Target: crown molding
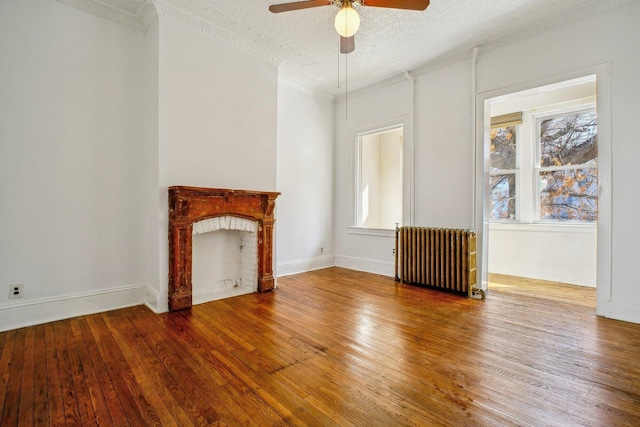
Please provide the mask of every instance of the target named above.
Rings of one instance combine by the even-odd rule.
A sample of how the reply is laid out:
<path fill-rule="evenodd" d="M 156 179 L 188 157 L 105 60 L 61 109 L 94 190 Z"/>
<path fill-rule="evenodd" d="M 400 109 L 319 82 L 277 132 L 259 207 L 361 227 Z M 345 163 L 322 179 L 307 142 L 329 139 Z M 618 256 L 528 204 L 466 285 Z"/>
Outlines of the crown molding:
<path fill-rule="evenodd" d="M 592 3 L 579 7 L 558 15 L 538 21 L 532 25 L 516 31 L 508 33 L 497 38 L 479 45 L 480 52 L 487 52 L 501 47 L 510 45 L 519 42 L 554 29 L 562 27 L 601 13 L 610 10 L 630 4 L 639 0 L 594 0 Z"/>
<path fill-rule="evenodd" d="M 172 21 L 190 30 L 198 32 L 223 44 L 225 44 L 235 49 L 251 55 L 259 59 L 278 66 L 283 62 L 283 58 L 272 52 L 242 37 L 225 30 L 218 26 L 202 18 L 192 14 L 175 6 L 159 0 L 152 0 L 158 12 L 159 17 Z"/>
<path fill-rule="evenodd" d="M 143 1 L 135 11 L 129 11 L 94 0 L 56 0 L 59 2 L 76 8 L 95 15 L 124 25 L 145 33 L 151 24 L 156 18 L 157 14 L 154 6 L 150 0 Z"/>
<path fill-rule="evenodd" d="M 415 77 L 449 65 L 455 63 L 465 60 L 470 59 L 472 55 L 471 51 L 463 51 L 441 56 L 425 63 L 414 69 L 407 71 L 411 77 Z M 348 92 L 349 96 L 359 96 L 403 81 L 407 79 L 406 73 L 404 72 L 377 81 L 366 86 L 358 88 Z M 338 102 L 345 100 L 345 94 L 335 95 L 334 101 Z"/>
<path fill-rule="evenodd" d="M 426 62 L 412 70 L 409 72 L 413 75 L 416 76 L 427 73 L 446 66 L 466 60 L 472 59 L 472 50 L 465 50 L 461 51 L 447 54 L 434 59 L 430 61 Z"/>
<path fill-rule="evenodd" d="M 330 93 L 310 86 L 290 76 L 283 74 L 280 71 L 278 74 L 278 84 L 289 88 L 295 90 L 304 94 L 309 95 L 322 100 L 332 102 L 336 96 Z"/>
<path fill-rule="evenodd" d="M 352 96 L 355 97 L 360 96 L 403 81 L 407 80 L 407 76 L 404 73 L 400 74 L 396 74 L 386 78 L 377 81 L 371 84 L 352 90 L 348 91 L 348 96 Z M 345 100 L 346 94 L 343 93 L 335 96 L 334 101 L 337 103 Z M 411 71 L 410 74 L 414 74 Z"/>

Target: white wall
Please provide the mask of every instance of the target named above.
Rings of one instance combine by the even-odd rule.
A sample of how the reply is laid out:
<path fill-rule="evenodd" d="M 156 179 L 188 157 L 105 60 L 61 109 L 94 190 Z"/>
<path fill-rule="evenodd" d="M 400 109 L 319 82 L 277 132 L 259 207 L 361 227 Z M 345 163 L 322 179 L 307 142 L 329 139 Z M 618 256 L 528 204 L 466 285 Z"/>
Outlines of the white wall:
<path fill-rule="evenodd" d="M 278 107 L 277 190 L 282 193 L 276 201 L 277 217 L 276 227 L 277 239 L 276 252 L 279 275 L 286 275 L 334 265 L 333 216 L 333 103 L 295 90 L 281 83 L 278 87 Z"/>
<path fill-rule="evenodd" d="M 473 227 L 473 163 L 475 147 L 470 142 L 472 138 L 472 121 L 471 68 L 470 61 L 463 60 L 416 76 L 415 205 L 415 226 L 442 227 L 468 229 Z"/>
<path fill-rule="evenodd" d="M 241 260 L 242 232 L 237 230 L 217 230 L 219 231 L 200 234 L 192 236 L 193 247 L 192 260 L 192 290 L 194 297 L 198 295 L 207 294 L 227 288 L 239 283 L 241 279 Z"/>
<path fill-rule="evenodd" d="M 594 226 L 560 226 L 530 225 L 492 224 L 490 228 L 489 243 L 489 272 L 594 287 L 596 286 L 596 264 L 597 260 L 596 245 L 596 231 Z"/>
<path fill-rule="evenodd" d="M 394 232 L 378 233 L 374 231 L 365 230 L 361 233 L 351 228 L 351 196 L 353 189 L 354 146 L 356 134 L 362 132 L 408 120 L 411 110 L 411 86 L 408 80 L 403 80 L 371 91 L 363 91 L 349 95 L 346 116 L 344 98 L 337 101 L 335 111 L 335 180 L 334 184 L 335 204 L 335 241 L 336 265 L 349 268 L 393 276 L 394 260 L 393 250 L 395 246 Z M 405 147 L 410 145 L 411 132 L 405 129 L 404 138 Z M 406 156 L 403 167 L 408 168 Z"/>
<path fill-rule="evenodd" d="M 402 161 L 403 157 L 403 129 L 396 130 L 370 134 L 359 137 L 359 166 L 360 182 L 358 190 L 359 205 L 358 222 L 365 228 L 381 229 L 386 228 L 395 228 L 395 223 L 402 223 L 403 193 L 402 195 L 403 179 Z"/>
<path fill-rule="evenodd" d="M 360 185 L 357 190 L 362 198 L 362 226 L 368 228 L 378 228 L 381 221 L 382 211 L 381 207 L 382 203 L 381 199 L 382 177 L 381 169 L 382 157 L 381 143 L 382 137 L 379 133 L 362 137 L 360 151 Z"/>
<path fill-rule="evenodd" d="M 381 174 L 383 178 L 380 192 L 383 203 L 380 204 L 381 218 L 382 224 L 389 224 L 393 226 L 397 223 L 402 223 L 402 212 L 403 196 L 402 192 L 403 182 L 403 170 L 402 166 L 403 148 L 403 133 L 400 129 L 392 132 L 383 134 L 380 148 L 382 161 L 381 170 Z"/>
<path fill-rule="evenodd" d="M 161 199 L 167 193 L 159 191 L 158 187 L 159 177 L 159 147 L 158 143 L 159 135 L 159 22 L 157 18 L 147 31 L 145 38 L 146 67 L 145 78 L 145 111 L 147 123 L 145 127 L 148 134 L 145 138 L 146 143 L 142 155 L 142 166 L 146 172 L 143 183 L 144 187 L 142 222 L 141 227 L 144 231 L 143 246 L 144 253 L 141 263 L 145 268 L 145 280 L 147 293 L 145 297 L 145 303 L 154 310 L 158 310 L 158 296 L 160 280 L 160 244 L 162 240 L 158 238 L 159 226 L 157 221 Z"/>
<path fill-rule="evenodd" d="M 142 217 L 145 170 L 141 165 L 147 134 L 145 115 L 145 39 L 144 34 L 56 2 L 41 0 L 3 0 L 0 4 L 0 199 L 0 330 L 140 302 L 144 294 L 145 268 L 140 261 L 143 251 Z M 9 284 L 24 283 L 24 298 L 8 300 Z"/>
<path fill-rule="evenodd" d="M 159 186 L 160 191 L 158 239 L 160 243 L 160 279 L 158 293 L 158 310 L 167 311 L 168 240 L 167 187 L 176 185 L 269 191 L 276 191 L 277 67 L 219 42 L 199 32 L 188 29 L 168 18 L 160 17 L 159 28 Z"/>

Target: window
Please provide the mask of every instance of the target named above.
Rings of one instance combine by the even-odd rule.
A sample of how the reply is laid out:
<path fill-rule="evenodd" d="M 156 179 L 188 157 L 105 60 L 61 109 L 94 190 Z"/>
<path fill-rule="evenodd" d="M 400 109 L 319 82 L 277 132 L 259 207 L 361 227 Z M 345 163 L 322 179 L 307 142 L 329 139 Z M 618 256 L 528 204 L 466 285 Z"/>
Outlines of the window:
<path fill-rule="evenodd" d="M 356 134 L 356 165 L 355 188 L 355 227 L 375 229 L 395 229 L 397 223 L 402 223 L 403 211 L 403 147 L 404 125 L 397 126 Z"/>
<path fill-rule="evenodd" d="M 491 219 L 516 219 L 516 183 L 518 170 L 516 161 L 517 157 L 517 129 L 520 126 L 508 126 L 504 127 L 495 127 L 491 129 L 490 162 L 490 185 Z"/>
<path fill-rule="evenodd" d="M 592 103 L 585 104 L 583 99 L 564 102 L 521 112 L 519 119 L 511 114 L 492 118 L 490 138 L 490 213 L 492 221 L 505 221 L 529 223 L 536 222 L 574 222 L 589 223 L 597 221 L 597 115 Z"/>
<path fill-rule="evenodd" d="M 592 222 L 597 220 L 597 118 L 595 110 L 589 110 L 546 118 L 539 118 L 537 123 L 538 133 L 538 165 L 536 169 L 539 182 L 539 220 L 562 221 L 572 220 Z"/>

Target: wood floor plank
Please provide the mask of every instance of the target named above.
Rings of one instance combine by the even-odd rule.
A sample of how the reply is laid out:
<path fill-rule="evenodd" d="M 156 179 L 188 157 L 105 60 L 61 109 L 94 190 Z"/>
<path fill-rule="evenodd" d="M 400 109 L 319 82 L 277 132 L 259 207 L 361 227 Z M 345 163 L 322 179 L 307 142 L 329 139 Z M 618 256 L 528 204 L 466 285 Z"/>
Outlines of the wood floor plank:
<path fill-rule="evenodd" d="M 138 360 L 134 362 L 134 370 L 143 369 L 148 377 L 149 384 L 156 390 L 173 419 L 172 423 L 183 425 L 207 425 L 208 423 L 199 409 L 197 399 L 191 399 L 153 351 L 143 336 L 145 332 L 138 332 L 130 321 L 131 317 L 136 315 L 128 311 L 124 312 L 114 313 L 113 325 L 119 327 L 122 338 L 130 349 L 130 355 Z"/>
<path fill-rule="evenodd" d="M 104 361 L 109 378 L 122 409 L 122 414 L 115 413 L 111 413 L 112 418 L 116 424 L 122 419 L 127 421 L 130 425 L 135 426 L 150 425 L 147 421 L 148 417 L 148 413 L 147 409 L 151 409 L 149 403 L 144 398 L 138 387 L 134 383 L 134 379 L 125 361 L 120 353 L 116 343 L 100 314 L 95 316 L 88 316 L 87 320 L 96 343 L 100 356 Z M 115 405 L 114 409 L 119 412 L 119 407 Z"/>
<path fill-rule="evenodd" d="M 188 378 L 190 383 L 207 402 L 219 411 L 223 410 L 224 406 L 221 401 L 219 395 L 220 390 L 216 390 L 214 386 L 219 371 L 213 372 L 210 368 L 214 365 L 203 365 L 196 362 L 198 358 L 197 352 L 192 353 L 190 351 L 181 359 L 182 366 L 177 365 L 174 367 L 184 372 L 182 376 Z M 240 383 L 239 392 L 242 393 L 243 399 L 251 401 L 253 404 L 242 407 L 247 414 L 253 421 L 259 425 L 271 425 L 280 421 L 280 416 L 276 413 L 267 405 L 246 387 L 245 383 Z M 172 354 L 176 353 L 183 343 L 181 343 L 182 337 L 173 328 L 169 328 L 164 331 L 174 338 L 174 340 L 168 341 L 174 346 L 166 350 Z M 189 347 L 191 351 L 194 347 Z"/>
<path fill-rule="evenodd" d="M 82 420 L 80 414 L 82 409 L 76 397 L 76 392 L 74 384 L 73 372 L 71 366 L 72 361 L 69 356 L 70 350 L 67 346 L 67 334 L 69 330 L 69 322 L 65 321 L 59 321 L 53 323 L 55 346 L 56 346 L 58 374 L 62 390 L 62 395 L 65 418 L 65 424 L 68 426 L 82 426 Z"/>
<path fill-rule="evenodd" d="M 124 335 L 132 329 L 128 321 L 116 312 L 109 312 L 103 318 L 117 343 L 126 362 L 135 378 L 135 382 L 140 386 L 140 390 L 153 408 L 158 418 L 158 425 L 167 426 L 178 426 L 175 420 L 165 404 L 165 400 L 159 395 L 157 389 L 149 378 L 148 372 L 142 364 L 133 341 L 125 339 Z M 114 321 L 114 318 L 119 318 L 119 322 Z"/>
<path fill-rule="evenodd" d="M 333 268 L 279 278 L 275 292 L 245 295 L 198 305 L 187 311 L 157 314 L 141 306 L 0 333 L 0 425 L 96 425 L 141 426 L 154 425 L 405 426 L 640 426 L 640 326 L 595 316 L 595 290 L 549 282 L 493 275 L 486 301 L 480 301 L 400 283 L 384 276 Z"/>
<path fill-rule="evenodd" d="M 190 353 L 190 349 L 184 347 L 180 342 L 169 335 L 164 337 L 153 328 L 148 328 L 145 321 L 136 316 L 134 312 L 134 307 L 128 317 L 133 327 L 140 335 L 157 359 L 161 361 L 163 368 L 172 377 L 174 382 L 194 405 L 193 410 L 203 418 L 197 422 L 200 424 L 204 423 L 208 425 L 216 422 L 221 418 L 215 408 L 220 409 L 223 405 L 211 390 L 209 384 L 203 378 L 203 373 L 200 367 L 193 363 Z"/>
<path fill-rule="evenodd" d="M 238 424 L 245 425 L 253 423 L 251 416 L 245 409 L 243 403 L 244 397 L 249 390 L 248 382 L 252 382 L 241 376 L 237 376 L 233 369 L 228 369 L 228 363 L 224 363 L 225 358 L 234 358 L 228 349 L 232 347 L 226 339 L 222 339 L 209 329 L 209 325 L 198 321 L 183 313 L 177 313 L 173 315 L 169 315 L 163 318 L 165 326 L 175 327 L 176 331 L 181 331 L 186 340 L 185 344 L 192 346 L 199 352 L 202 358 L 213 372 L 210 375 L 218 386 L 217 393 L 218 397 L 229 411 L 232 417 L 222 420 L 233 425 Z M 197 337 L 206 337 L 206 339 L 197 339 Z"/>
<path fill-rule="evenodd" d="M 89 352 L 89 348 L 84 340 L 80 326 L 82 319 L 74 319 L 70 320 L 72 344 L 77 353 L 78 361 L 81 365 L 81 371 L 76 373 L 77 378 L 75 382 L 83 381 L 86 388 L 88 399 L 84 404 L 90 407 L 94 416 L 95 424 L 102 426 L 114 425 L 106 403 L 100 382 L 94 366 L 94 362 Z"/>
<path fill-rule="evenodd" d="M 49 425 L 49 415 L 47 395 L 48 391 L 46 353 L 46 348 L 45 325 L 37 325 L 35 329 L 34 360 L 35 365 L 34 378 L 34 396 L 33 419 L 33 424 L 39 426 Z"/>
<path fill-rule="evenodd" d="M 9 374 L 13 353 L 16 331 L 16 330 L 1 334 L 0 340 L 2 352 L 0 350 L 0 424 L 1 426 L 2 416 L 4 410 L 4 406 L 6 402 Z"/>
<path fill-rule="evenodd" d="M 102 392 L 107 413 L 100 417 L 101 424 L 108 425 L 129 426 L 129 421 L 126 416 L 114 385 L 109 375 L 105 360 L 100 352 L 99 348 L 89 322 L 88 317 L 83 317 L 78 320 L 78 325 L 83 340 L 77 342 L 84 347 L 91 362 L 97 383 L 91 385 Z M 97 411 L 99 416 L 102 412 L 99 408 Z M 100 396 L 95 396 L 98 401 Z"/>
<path fill-rule="evenodd" d="M 18 425 L 23 426 L 33 426 L 33 422 L 35 394 L 35 328 L 27 328 L 25 336 L 23 358 L 23 369 L 21 383 L 22 381 L 21 392 L 19 402 L 19 421 Z"/>
<path fill-rule="evenodd" d="M 70 321 L 64 323 L 65 326 L 64 331 L 70 362 L 75 397 L 78 405 L 81 423 L 82 426 L 90 426 L 99 425 L 94 409 L 93 403 L 94 401 L 90 393 L 89 388 L 85 377 L 91 374 L 92 366 L 90 360 L 86 359 L 83 362 L 80 355 L 73 331 L 73 325 L 78 322 L 75 318 Z"/>
<path fill-rule="evenodd" d="M 12 357 L 9 361 L 6 373 L 7 378 L 5 382 L 5 398 L 2 406 L 4 410 L 0 416 L 0 425 L 5 426 L 17 426 L 19 419 L 19 410 L 20 398 L 22 387 L 22 375 L 24 367 L 23 363 L 24 359 L 26 328 L 18 330 L 15 335 Z"/>
<path fill-rule="evenodd" d="M 55 339 L 54 323 L 49 323 L 44 325 L 45 329 L 45 354 L 47 377 L 47 399 L 46 404 L 48 411 L 48 418 L 51 425 L 56 425 L 61 426 L 65 425 L 64 399 L 62 392 L 62 382 L 60 378 L 58 362 L 58 351 Z M 36 413 L 36 418 L 40 415 Z"/>

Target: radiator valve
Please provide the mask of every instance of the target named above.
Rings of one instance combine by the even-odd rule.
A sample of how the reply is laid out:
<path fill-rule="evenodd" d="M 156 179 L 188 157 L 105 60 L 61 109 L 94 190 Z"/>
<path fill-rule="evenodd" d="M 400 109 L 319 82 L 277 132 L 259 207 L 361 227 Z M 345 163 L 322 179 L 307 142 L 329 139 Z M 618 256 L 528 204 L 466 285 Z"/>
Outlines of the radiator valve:
<path fill-rule="evenodd" d="M 480 288 L 479 288 L 475 285 L 474 284 L 471 288 L 471 295 L 474 296 L 480 295 L 480 297 L 483 301 L 486 298 L 486 294 L 484 290 Z"/>

